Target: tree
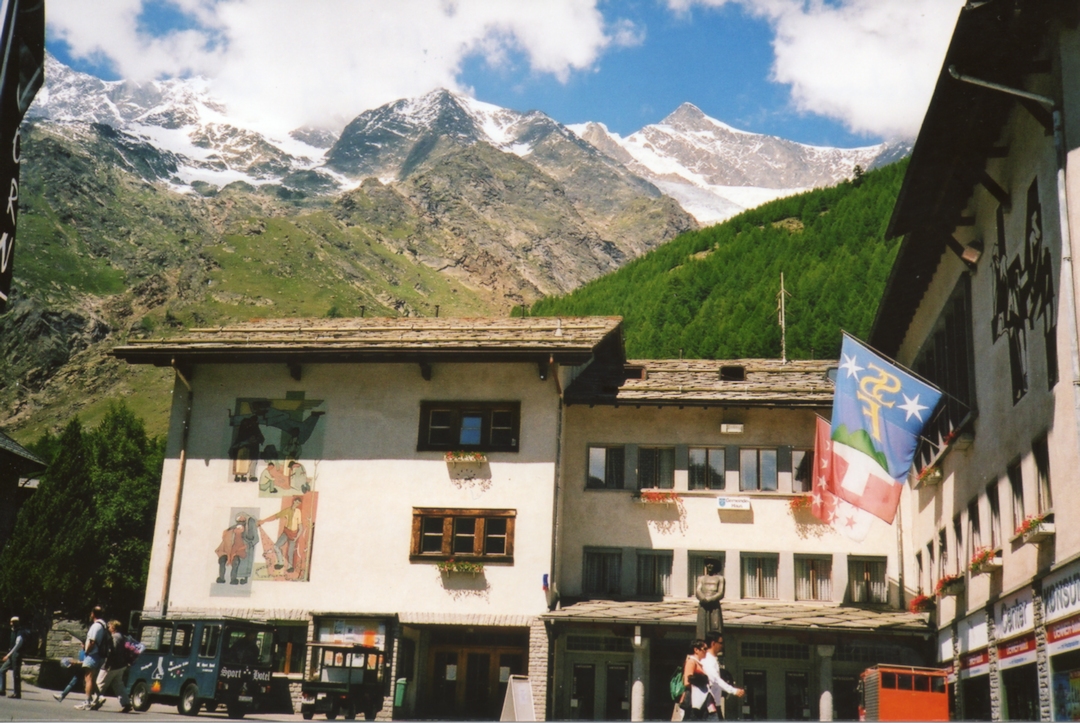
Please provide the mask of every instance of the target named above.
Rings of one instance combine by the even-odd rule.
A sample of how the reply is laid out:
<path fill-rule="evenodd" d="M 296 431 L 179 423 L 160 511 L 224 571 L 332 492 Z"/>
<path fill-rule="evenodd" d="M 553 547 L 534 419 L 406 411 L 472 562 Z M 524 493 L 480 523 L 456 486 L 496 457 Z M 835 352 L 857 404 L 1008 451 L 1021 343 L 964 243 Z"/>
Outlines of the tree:
<path fill-rule="evenodd" d="M 156 501 L 164 450 L 164 440 L 147 438 L 142 422 L 122 403 L 112 405 L 97 429 L 85 430 L 77 418 L 70 421 L 58 437 L 47 434 L 30 447 L 49 463 L 37 490 L 19 513 L 12 537 L 0 555 L 0 599 L 6 608 L 20 610 L 34 618 L 35 627 L 45 629 L 54 612 L 81 619 L 94 604 L 101 604 L 112 616 L 123 619 L 127 612 L 142 606 L 156 509 Z"/>

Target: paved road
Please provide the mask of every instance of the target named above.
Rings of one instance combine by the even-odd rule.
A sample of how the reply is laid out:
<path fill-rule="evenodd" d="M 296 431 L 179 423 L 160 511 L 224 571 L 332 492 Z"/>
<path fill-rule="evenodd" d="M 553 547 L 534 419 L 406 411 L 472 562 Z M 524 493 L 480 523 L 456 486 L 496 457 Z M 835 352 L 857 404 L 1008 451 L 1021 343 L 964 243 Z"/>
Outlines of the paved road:
<path fill-rule="evenodd" d="M 167 721 L 177 723 L 193 719 L 180 716 L 175 706 L 154 704 L 144 713 L 121 714 L 119 702 L 114 698 L 109 698 L 104 706 L 98 711 L 77 711 L 74 706 L 81 702 L 82 696 L 74 693 L 61 703 L 53 699 L 54 691 L 27 685 L 24 681 L 22 698 L 17 700 L 6 698 L 0 699 L 0 721 L 80 721 L 89 720 L 105 723 L 112 721 L 132 722 Z M 302 721 L 300 714 L 286 715 L 253 715 L 246 716 L 244 720 L 257 721 Z M 222 711 L 213 713 L 200 712 L 198 719 L 228 721 L 227 715 Z"/>

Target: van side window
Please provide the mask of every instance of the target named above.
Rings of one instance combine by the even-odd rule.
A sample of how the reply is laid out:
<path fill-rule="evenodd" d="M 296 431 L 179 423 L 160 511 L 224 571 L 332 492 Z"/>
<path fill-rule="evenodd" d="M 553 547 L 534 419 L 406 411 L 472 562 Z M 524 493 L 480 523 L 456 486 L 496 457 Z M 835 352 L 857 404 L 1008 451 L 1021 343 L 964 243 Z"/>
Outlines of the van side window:
<path fill-rule="evenodd" d="M 193 641 L 193 633 L 194 627 L 190 624 L 178 624 L 173 642 L 173 654 L 180 656 L 187 656 L 191 653 Z"/>
<path fill-rule="evenodd" d="M 199 657 L 215 658 L 217 654 L 221 638 L 221 625 L 205 625 L 202 631 L 202 637 L 200 642 L 199 653 Z"/>
<path fill-rule="evenodd" d="M 150 653 L 155 653 L 167 651 L 171 644 L 171 626 L 167 628 L 170 634 L 167 642 L 165 642 L 164 629 L 161 625 L 152 625 L 148 624 L 143 626 L 141 631 L 140 640 L 145 647 L 145 652 Z"/>

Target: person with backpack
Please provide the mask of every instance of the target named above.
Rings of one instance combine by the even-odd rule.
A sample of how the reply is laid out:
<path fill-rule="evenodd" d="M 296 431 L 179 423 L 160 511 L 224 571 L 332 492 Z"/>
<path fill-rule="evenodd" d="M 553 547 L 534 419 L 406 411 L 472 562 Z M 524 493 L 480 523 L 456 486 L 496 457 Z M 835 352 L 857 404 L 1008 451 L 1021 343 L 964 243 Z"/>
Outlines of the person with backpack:
<path fill-rule="evenodd" d="M 696 639 L 691 642 L 691 652 L 685 659 L 682 671 L 683 694 L 679 702 L 683 712 L 683 718 L 687 720 L 705 720 L 708 716 L 708 705 L 711 700 L 708 693 L 709 678 L 702 666 L 702 662 L 705 657 L 707 646 L 704 640 Z"/>
<path fill-rule="evenodd" d="M 20 619 L 16 616 L 10 619 L 11 633 L 9 650 L 0 663 L 0 697 L 4 697 L 6 684 L 6 671 L 11 668 L 13 681 L 13 691 L 10 697 L 14 699 L 21 699 L 21 665 L 22 649 L 25 645 L 29 633 L 20 624 Z"/>
<path fill-rule="evenodd" d="M 97 676 L 105 661 L 112 646 L 112 637 L 108 632 L 106 624 L 103 618 L 103 609 L 99 606 L 95 606 L 92 610 L 90 615 L 91 623 L 86 639 L 84 649 L 85 654 L 83 665 L 86 699 L 84 703 L 74 706 L 80 710 L 96 710 L 102 706 L 104 701 L 97 686 Z"/>
<path fill-rule="evenodd" d="M 99 701 L 104 702 L 104 696 L 109 694 L 110 690 L 114 690 L 119 700 L 121 707 L 121 713 L 129 713 L 133 710 L 124 685 L 124 675 L 130 663 L 128 650 L 120 621 L 113 620 L 108 623 L 108 633 L 111 639 L 111 648 L 99 673 L 96 681 L 100 696 Z M 94 709 L 100 708 L 100 704 L 95 704 Z"/>

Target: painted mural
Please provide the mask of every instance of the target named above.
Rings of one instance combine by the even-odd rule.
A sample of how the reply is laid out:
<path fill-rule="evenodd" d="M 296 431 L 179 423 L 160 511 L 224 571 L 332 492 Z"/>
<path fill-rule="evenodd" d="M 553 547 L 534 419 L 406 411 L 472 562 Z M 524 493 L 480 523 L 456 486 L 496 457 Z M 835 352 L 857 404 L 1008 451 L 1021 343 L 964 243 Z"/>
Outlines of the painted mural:
<path fill-rule="evenodd" d="M 247 483 L 253 507 L 220 508 L 225 527 L 213 551 L 215 577 L 211 585 L 210 596 L 239 597 L 251 595 L 253 583 L 263 581 L 308 581 L 318 496 L 315 490 L 319 458 L 321 454 L 325 411 L 323 400 L 307 399 L 305 392 L 288 392 L 283 399 L 259 398 L 238 398 L 233 409 L 229 411 L 228 483 Z M 267 498 L 277 500 L 263 508 Z"/>
<path fill-rule="evenodd" d="M 1035 331 L 1037 321 L 1041 320 L 1041 330 L 1044 342 L 1049 386 L 1057 382 L 1056 314 L 1054 308 L 1053 266 L 1050 251 L 1043 242 L 1043 220 L 1037 178 L 1028 189 L 1026 200 L 1025 240 L 1022 248 L 1010 261 L 1008 257 L 1005 227 L 1005 208 L 999 207 L 997 211 L 997 238 L 992 258 L 994 310 L 991 326 L 995 343 L 1004 336 L 1008 341 L 1013 398 L 1015 404 L 1027 393 L 1029 382 L 1028 334 Z"/>

